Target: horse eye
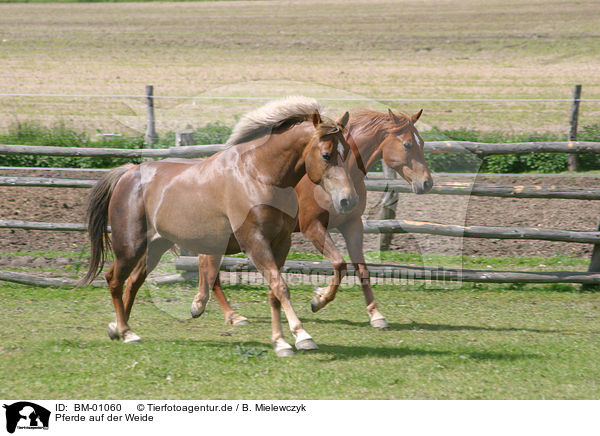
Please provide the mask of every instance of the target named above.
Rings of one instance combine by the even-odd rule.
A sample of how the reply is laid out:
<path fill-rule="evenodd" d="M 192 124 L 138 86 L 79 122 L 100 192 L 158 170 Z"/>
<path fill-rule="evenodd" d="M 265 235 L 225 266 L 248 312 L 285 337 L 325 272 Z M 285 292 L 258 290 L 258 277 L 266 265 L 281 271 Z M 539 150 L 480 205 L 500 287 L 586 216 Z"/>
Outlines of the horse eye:
<path fill-rule="evenodd" d="M 331 160 L 331 153 L 330 153 L 327 152 L 322 154 L 323 159 L 328 162 Z"/>
<path fill-rule="evenodd" d="M 411 149 L 412 145 L 413 144 L 406 142 L 408 143 L 405 143 L 403 144 L 406 150 L 407 150 Z"/>

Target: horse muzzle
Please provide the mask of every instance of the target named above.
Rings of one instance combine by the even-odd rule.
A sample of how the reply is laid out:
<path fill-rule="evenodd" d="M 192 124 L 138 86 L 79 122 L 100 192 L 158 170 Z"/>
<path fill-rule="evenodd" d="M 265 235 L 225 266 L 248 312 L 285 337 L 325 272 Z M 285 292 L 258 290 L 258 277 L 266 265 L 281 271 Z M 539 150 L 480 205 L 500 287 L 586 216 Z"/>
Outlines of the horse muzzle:
<path fill-rule="evenodd" d="M 351 212 L 355 208 L 358 203 L 358 196 L 354 193 L 347 195 L 332 195 L 333 205 L 337 213 L 342 214 L 347 214 Z"/>
<path fill-rule="evenodd" d="M 358 196 L 351 179 L 343 168 L 339 167 L 330 168 L 322 180 L 321 185 L 325 191 L 330 195 L 335 211 L 340 214 L 346 214 L 352 211 L 358 203 Z"/>
<path fill-rule="evenodd" d="M 433 179 L 430 177 L 422 179 L 414 179 L 411 184 L 413 192 L 417 194 L 423 194 L 428 192 L 432 189 L 433 185 Z"/>

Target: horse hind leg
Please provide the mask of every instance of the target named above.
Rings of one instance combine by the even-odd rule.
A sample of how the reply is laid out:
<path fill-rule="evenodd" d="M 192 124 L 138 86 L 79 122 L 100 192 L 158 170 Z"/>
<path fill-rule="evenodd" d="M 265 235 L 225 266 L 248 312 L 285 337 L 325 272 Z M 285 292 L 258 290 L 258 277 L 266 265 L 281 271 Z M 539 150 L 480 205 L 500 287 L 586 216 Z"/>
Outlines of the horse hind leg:
<path fill-rule="evenodd" d="M 132 332 L 128 324 L 128 320 L 123 299 L 123 287 L 126 280 L 134 268 L 138 259 L 129 259 L 125 260 L 115 257 L 114 261 L 106 275 L 106 279 L 109 287 L 116 315 L 116 321 L 109 324 L 108 329 L 108 334 L 111 339 L 121 339 L 125 342 L 136 342 L 140 340 L 139 336 Z"/>
<path fill-rule="evenodd" d="M 138 291 L 143 284 L 148 275 L 157 265 L 161 257 L 173 244 L 169 241 L 161 239 L 157 239 L 148 244 L 147 252 L 139 257 L 135 266 L 130 273 L 122 298 L 123 309 L 124 313 L 123 318 L 126 325 L 128 324 L 133 304 Z M 108 330 L 108 334 L 111 339 L 117 339 L 122 338 L 125 343 L 138 342 L 141 338 L 129 329 L 122 333 L 118 327 L 119 311 L 118 292 L 117 295 L 117 302 L 115 306 L 117 314 L 117 321 L 109 324 Z M 111 266 L 109 273 L 112 273 L 111 278 L 115 276 Z M 122 290 L 123 285 L 121 282 L 120 286 Z"/>
<path fill-rule="evenodd" d="M 226 324 L 237 326 L 247 325 L 251 322 L 245 317 L 236 313 L 229 303 L 225 295 L 221 286 L 220 279 L 218 273 L 213 287 L 213 292 L 224 314 Z M 194 312 L 192 310 L 192 316 L 194 316 Z"/>

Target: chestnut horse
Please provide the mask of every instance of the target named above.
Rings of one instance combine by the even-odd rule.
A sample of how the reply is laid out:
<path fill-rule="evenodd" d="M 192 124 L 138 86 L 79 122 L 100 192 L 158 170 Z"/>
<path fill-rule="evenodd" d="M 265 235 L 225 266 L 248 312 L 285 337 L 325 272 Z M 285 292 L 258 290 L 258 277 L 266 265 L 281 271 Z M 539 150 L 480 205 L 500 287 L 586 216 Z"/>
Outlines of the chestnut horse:
<path fill-rule="evenodd" d="M 269 283 L 269 300 L 272 318 L 272 343 L 277 356 L 293 355 L 293 348 L 285 341 L 282 329 L 280 309 L 284 310 L 298 350 L 308 350 L 318 348 L 311 336 L 306 332 L 291 305 L 289 290 L 280 272 L 291 244 L 291 234 L 296 225 L 298 205 L 294 187 L 305 175 L 331 195 L 334 209 L 339 213 L 347 213 L 357 204 L 358 198 L 342 160 L 348 156 L 350 148 L 342 133 L 348 119 L 348 112 L 338 122 L 320 117 L 318 102 L 301 96 L 270 103 L 246 115 L 240 122 L 232 146 L 204 160 L 149 162 L 115 168 L 92 188 L 88 209 L 88 223 L 92 254 L 88 272 L 78 285 L 89 284 L 102 268 L 105 249 L 113 248 L 114 260 L 106 275 L 116 313 L 116 322 L 109 324 L 108 333 L 111 338 L 133 343 L 140 339 L 129 327 L 128 322 L 136 293 L 149 273 L 158 263 L 163 253 L 175 245 L 193 252 L 208 254 L 209 261 L 201 271 L 199 296 L 194 303 L 197 316 L 203 312 L 215 281 L 222 255 L 244 251 Z M 109 241 L 106 228 L 109 222 L 112 230 Z M 106 248 L 103 241 L 110 242 Z"/>
<path fill-rule="evenodd" d="M 427 166 L 423 152 L 424 142 L 415 127 L 415 123 L 422 114 L 422 110 L 411 116 L 394 114 L 390 109 L 387 114 L 369 110 L 361 110 L 351 115 L 346 138 L 349 143 L 358 147 L 359 155 L 350 157 L 346 164 L 359 197 L 358 205 L 350 214 L 341 214 L 336 211 L 331 198 L 324 189 L 305 176 L 296 187 L 299 203 L 299 229 L 332 264 L 334 269 L 334 276 L 329 286 L 319 289 L 311 302 L 311 311 L 316 312 L 333 300 L 347 269 L 346 263 L 333 241 L 327 229 L 332 228 L 339 229 L 345 240 L 350 258 L 360 278 L 371 326 L 375 328 L 387 328 L 388 324 L 384 316 L 379 312 L 370 283 L 369 274 L 363 254 L 363 243 L 364 231 L 361 217 L 365 209 L 367 193 L 364 180 L 367 171 L 377 162 L 382 159 L 411 185 L 413 192 L 419 194 L 428 192 L 433 187 L 433 180 Z M 247 324 L 248 320 L 234 311 L 229 304 L 222 290 L 217 276 L 213 291 L 223 311 L 227 323 L 235 325 Z"/>

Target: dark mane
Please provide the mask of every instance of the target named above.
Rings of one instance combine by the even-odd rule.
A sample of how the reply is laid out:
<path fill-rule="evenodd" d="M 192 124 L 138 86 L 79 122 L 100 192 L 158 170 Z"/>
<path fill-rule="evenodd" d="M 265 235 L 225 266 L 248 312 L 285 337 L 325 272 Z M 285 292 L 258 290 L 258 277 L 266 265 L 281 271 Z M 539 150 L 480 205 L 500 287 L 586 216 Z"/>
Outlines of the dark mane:
<path fill-rule="evenodd" d="M 396 124 L 387 113 L 382 113 L 369 109 L 359 109 L 351 114 L 349 125 L 349 130 L 355 133 L 363 133 L 366 135 L 373 136 L 391 133 L 398 133 L 412 123 L 410 117 L 402 113 L 395 113 L 397 117 L 402 123 L 400 124 Z"/>

